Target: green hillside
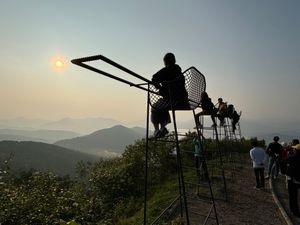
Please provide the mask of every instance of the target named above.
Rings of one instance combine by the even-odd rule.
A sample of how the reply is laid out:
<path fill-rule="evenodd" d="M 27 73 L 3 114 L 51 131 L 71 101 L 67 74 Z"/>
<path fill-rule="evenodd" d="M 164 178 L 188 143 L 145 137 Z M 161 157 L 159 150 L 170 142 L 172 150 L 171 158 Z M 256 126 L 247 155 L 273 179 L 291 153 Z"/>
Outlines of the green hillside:
<path fill-rule="evenodd" d="M 16 175 L 8 169 L 5 173 L 0 170 L 3 175 L 0 179 L 1 184 L 0 195 L 0 224 L 68 224 L 61 221 L 75 221 L 82 225 L 130 225 L 143 223 L 143 216 L 145 173 L 145 141 L 144 139 L 127 146 L 121 157 L 104 160 L 100 160 L 93 164 L 80 164 L 80 179 L 75 179 L 68 177 L 59 177 L 53 174 L 39 172 Z M 171 142 L 149 142 L 148 179 L 148 220 L 153 221 L 178 195 L 178 181 L 176 157 L 172 154 L 173 146 Z M 213 141 L 206 139 L 208 170 L 213 173 L 212 178 L 213 191 L 216 197 L 223 194 L 223 181 L 219 179 L 217 159 L 213 154 Z M 181 141 L 182 158 L 184 165 L 194 166 L 194 159 L 192 138 L 193 134 Z M 233 152 L 248 152 L 250 148 L 250 142 L 243 139 L 240 143 L 227 141 L 221 142 L 221 146 Z M 198 178 L 194 170 L 184 172 L 186 179 Z M 176 214 L 161 223 L 167 225 L 176 224 Z M 4 142 L 5 145 L 14 149 L 20 143 L 12 142 Z M 203 189 L 198 189 L 199 193 L 204 194 L 210 191 L 207 187 Z M 30 147 L 32 142 L 24 142 L 23 147 L 28 143 Z M 194 185 L 191 191 L 197 191 Z M 43 144 L 44 150 L 48 147 Z M 225 165 L 229 166 L 229 160 Z"/>
<path fill-rule="evenodd" d="M 49 144 L 38 142 L 24 141 L 20 142 L 16 141 L 0 141 L 0 167 L 6 159 L 7 160 L 11 158 L 10 166 L 11 166 L 13 170 L 21 171 L 24 170 L 34 169 L 42 171 L 50 171 L 60 175 L 73 175 L 75 172 L 76 164 L 80 161 L 88 161 L 95 162 L 98 158 L 94 156 L 61 147 Z"/>
<path fill-rule="evenodd" d="M 94 154 L 100 156 L 110 156 L 104 153 L 112 153 L 119 154 L 123 153 L 127 145 L 131 144 L 135 141 L 145 136 L 145 132 L 142 133 L 143 128 L 129 128 L 119 125 L 113 127 L 105 129 L 100 130 L 87 135 L 70 139 L 67 139 L 56 142 L 55 144 L 66 148 L 80 151 L 86 153 Z"/>

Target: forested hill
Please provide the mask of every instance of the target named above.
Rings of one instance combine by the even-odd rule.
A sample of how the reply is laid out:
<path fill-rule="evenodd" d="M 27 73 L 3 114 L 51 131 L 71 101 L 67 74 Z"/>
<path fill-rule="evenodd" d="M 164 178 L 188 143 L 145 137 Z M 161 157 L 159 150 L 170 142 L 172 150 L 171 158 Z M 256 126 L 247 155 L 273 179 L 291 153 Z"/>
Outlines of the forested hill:
<path fill-rule="evenodd" d="M 145 129 L 137 127 L 133 128 L 129 128 L 119 125 L 113 127 L 99 130 L 88 135 L 83 136 L 70 139 L 67 139 L 56 142 L 55 144 L 59 146 L 84 152 L 85 153 L 95 154 L 99 156 L 110 156 L 106 153 L 118 154 L 122 154 L 124 151 L 126 146 L 130 144 L 134 143 L 134 141 L 140 139 L 145 136 Z"/>
<path fill-rule="evenodd" d="M 32 168 L 41 171 L 50 171 L 60 175 L 75 175 L 76 164 L 80 161 L 88 162 L 86 161 L 95 162 L 98 158 L 94 156 L 76 151 L 54 145 L 37 142 L 25 141 L 21 142 L 15 141 L 0 141 L 0 167 L 4 167 L 4 161 L 11 159 L 8 165 L 14 170 L 28 170 Z"/>

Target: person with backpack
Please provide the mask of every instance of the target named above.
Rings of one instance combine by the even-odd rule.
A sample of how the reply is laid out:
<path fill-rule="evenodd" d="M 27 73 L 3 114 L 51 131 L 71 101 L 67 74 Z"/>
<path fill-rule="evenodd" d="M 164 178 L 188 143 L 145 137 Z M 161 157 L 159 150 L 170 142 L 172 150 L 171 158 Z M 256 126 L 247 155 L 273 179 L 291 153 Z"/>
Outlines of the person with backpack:
<path fill-rule="evenodd" d="M 294 151 L 294 155 L 288 158 L 287 161 L 287 168 L 286 173 L 288 181 L 288 185 L 289 201 L 290 209 L 294 216 L 299 217 L 300 219 L 300 214 L 298 202 L 298 189 L 300 189 L 300 144 L 296 144 L 298 145 L 293 145 L 292 147 Z"/>
<path fill-rule="evenodd" d="M 280 165 L 282 154 L 283 149 L 281 144 L 279 142 L 278 144 L 279 138 L 280 137 L 276 136 L 273 138 L 273 142 L 269 144 L 266 151 L 269 156 L 269 163 L 268 170 L 268 174 L 265 179 L 269 179 L 271 174 L 273 179 L 277 179 L 279 173 Z"/>
<path fill-rule="evenodd" d="M 282 148 L 283 146 L 282 154 L 282 158 L 280 164 L 280 168 L 281 174 L 286 174 L 286 164 L 287 166 L 286 160 L 287 162 L 289 152 L 291 148 L 291 146 L 290 146 L 285 142 L 281 142 Z"/>
<path fill-rule="evenodd" d="M 283 147 L 281 161 L 280 166 L 280 170 L 282 174 L 286 174 L 287 166 L 287 162 L 288 158 L 294 155 L 294 152 L 292 146 L 299 144 L 299 140 L 294 138 L 290 144 L 283 142 L 281 144 Z"/>

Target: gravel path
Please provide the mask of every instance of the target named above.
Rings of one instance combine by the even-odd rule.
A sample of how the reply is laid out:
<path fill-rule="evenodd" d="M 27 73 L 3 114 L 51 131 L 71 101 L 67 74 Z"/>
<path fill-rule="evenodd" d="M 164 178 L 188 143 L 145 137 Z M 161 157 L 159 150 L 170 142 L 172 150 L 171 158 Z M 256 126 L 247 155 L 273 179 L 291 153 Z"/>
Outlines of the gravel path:
<path fill-rule="evenodd" d="M 255 185 L 255 178 L 250 159 L 249 160 L 246 154 L 243 161 L 237 165 L 236 178 L 234 182 L 228 182 L 229 190 L 229 201 L 220 200 L 216 200 L 219 222 L 220 225 L 287 225 L 278 207 L 274 201 L 271 191 L 267 182 L 265 190 L 257 190 L 253 188 Z M 203 220 L 196 222 L 197 220 L 196 216 L 191 220 L 193 224 L 202 224 Z M 208 224 L 216 224 L 215 219 L 210 219 Z"/>

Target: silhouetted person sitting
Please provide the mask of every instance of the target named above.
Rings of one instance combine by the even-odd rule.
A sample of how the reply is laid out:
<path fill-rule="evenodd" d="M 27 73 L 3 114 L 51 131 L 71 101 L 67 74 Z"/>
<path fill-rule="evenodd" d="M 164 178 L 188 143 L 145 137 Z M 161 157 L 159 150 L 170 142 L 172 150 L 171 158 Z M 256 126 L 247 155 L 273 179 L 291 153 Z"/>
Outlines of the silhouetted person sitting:
<path fill-rule="evenodd" d="M 226 116 L 231 119 L 232 127 L 232 131 L 235 132 L 236 128 L 236 124 L 237 124 L 240 118 L 240 116 L 236 111 L 233 105 L 231 103 L 230 106 L 229 104 L 227 108 L 227 112 Z"/>
<path fill-rule="evenodd" d="M 217 117 L 219 118 L 220 122 L 220 126 L 223 126 L 225 122 L 225 118 L 227 115 L 227 105 L 225 102 L 224 103 L 222 98 L 218 98 L 218 108 Z"/>
<path fill-rule="evenodd" d="M 171 122 L 170 116 L 168 110 L 180 108 L 181 109 L 189 109 L 188 98 L 188 94 L 185 88 L 185 79 L 181 71 L 181 67 L 174 63 L 176 63 L 175 57 L 173 53 L 167 53 L 164 57 L 164 61 L 165 67 L 152 76 L 152 81 L 154 86 L 159 89 L 159 93 L 162 97 L 154 104 L 151 110 L 151 120 L 155 129 L 154 133 L 154 137 L 158 138 L 160 137 L 164 137 L 168 132 L 166 125 Z"/>
<path fill-rule="evenodd" d="M 232 125 L 232 129 L 234 133 L 236 129 L 236 124 L 238 123 L 240 119 L 240 115 L 235 111 L 234 112 L 231 119 Z"/>
<path fill-rule="evenodd" d="M 198 127 L 199 125 L 199 117 L 202 115 L 211 115 L 212 120 L 214 125 L 216 124 L 214 116 L 215 116 L 216 112 L 215 106 L 214 105 L 208 95 L 205 91 L 201 93 L 201 99 L 200 103 L 202 110 L 202 111 L 196 114 L 195 117 L 196 123 Z"/>

